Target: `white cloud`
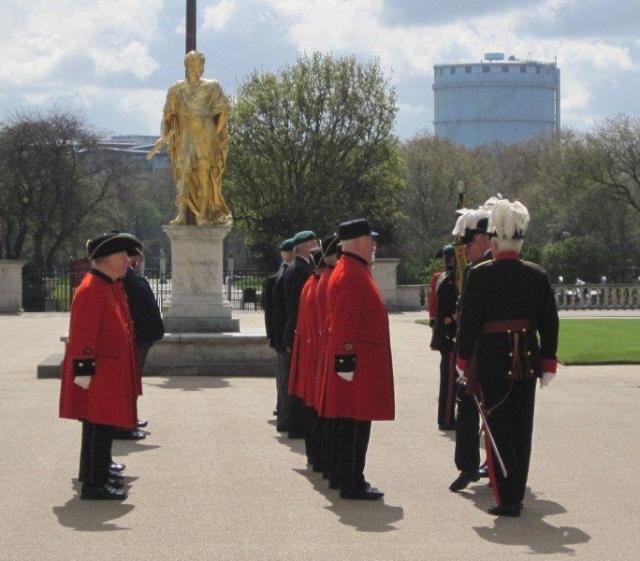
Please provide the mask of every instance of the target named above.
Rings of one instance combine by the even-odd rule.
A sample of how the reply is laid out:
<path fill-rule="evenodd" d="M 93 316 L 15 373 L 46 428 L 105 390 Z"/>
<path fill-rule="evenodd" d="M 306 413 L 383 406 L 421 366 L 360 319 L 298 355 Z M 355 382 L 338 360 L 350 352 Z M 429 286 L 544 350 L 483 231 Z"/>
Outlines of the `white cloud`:
<path fill-rule="evenodd" d="M 394 80 L 399 84 L 420 79 L 425 80 L 425 98 L 429 96 L 434 64 L 480 60 L 485 52 L 499 50 L 518 57 L 550 61 L 557 56 L 562 73 L 563 107 L 576 116 L 587 109 L 592 99 L 589 88 L 595 81 L 616 79 L 620 72 L 636 70 L 629 48 L 613 41 L 578 38 L 551 38 L 523 37 L 515 31 L 520 25 L 531 24 L 537 21 L 553 21 L 560 9 L 570 9 L 578 0 L 546 0 L 533 7 L 514 8 L 494 14 L 474 17 L 434 26 L 424 25 L 398 26 L 388 25 L 384 17 L 382 0 L 309 0 L 302 2 L 295 0 L 263 0 L 279 16 L 289 23 L 289 38 L 299 51 L 309 52 L 316 50 L 341 53 L 354 52 L 361 56 L 379 59 L 386 72 L 393 71 Z"/>
<path fill-rule="evenodd" d="M 109 52 L 99 49 L 90 51 L 99 74 L 116 74 L 127 72 L 131 74 L 140 80 L 144 79 L 153 74 L 159 66 L 150 54 L 147 46 L 137 41 L 133 41 L 116 52 Z"/>
<path fill-rule="evenodd" d="M 162 0 L 96 0 L 89 3 L 81 0 L 57 0 L 54 5 L 48 0 L 32 0 L 27 10 L 21 0 L 6 0 L 3 4 L 3 32 L 0 38 L 0 51 L 3 55 L 0 65 L 0 84 L 21 85 L 50 78 L 57 65 L 66 58 L 87 56 L 101 72 L 129 72 L 138 77 L 146 75 L 138 68 L 132 67 L 125 57 L 130 54 L 134 63 L 143 58 L 148 65 L 150 57 L 147 50 L 146 56 L 143 43 L 157 37 L 159 26 L 158 18 L 163 5 Z M 117 64 L 118 59 L 125 65 Z"/>
<path fill-rule="evenodd" d="M 202 28 L 204 30 L 220 31 L 224 29 L 238 10 L 238 2 L 234 0 L 220 0 L 213 4 L 206 6 L 204 10 L 204 20 Z"/>

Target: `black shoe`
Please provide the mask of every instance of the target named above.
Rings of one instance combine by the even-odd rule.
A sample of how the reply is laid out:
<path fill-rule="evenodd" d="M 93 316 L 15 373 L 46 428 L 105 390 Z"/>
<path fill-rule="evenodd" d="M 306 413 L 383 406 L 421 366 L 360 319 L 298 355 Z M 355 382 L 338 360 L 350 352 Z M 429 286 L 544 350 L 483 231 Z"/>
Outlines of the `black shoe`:
<path fill-rule="evenodd" d="M 340 488 L 340 485 L 337 479 L 329 478 L 329 482 L 328 485 L 330 489 L 332 489 L 336 490 Z"/>
<path fill-rule="evenodd" d="M 480 478 L 488 478 L 489 476 L 488 468 L 486 464 L 484 464 L 478 468 L 478 474 Z"/>
<path fill-rule="evenodd" d="M 277 410 L 273 410 L 272 414 L 274 415 L 272 416 L 276 416 L 278 415 L 278 411 Z"/>
<path fill-rule="evenodd" d="M 366 500 L 371 501 L 381 499 L 384 495 L 384 493 L 378 490 L 373 488 L 358 490 L 346 489 L 342 489 L 339 496 L 343 499 L 360 500 Z"/>
<path fill-rule="evenodd" d="M 123 489 L 124 487 L 124 480 L 121 478 L 109 477 L 107 480 L 107 484 L 115 489 Z"/>
<path fill-rule="evenodd" d="M 119 473 L 124 471 L 126 466 L 123 464 L 115 462 L 112 462 L 109 467 L 110 471 L 114 471 Z"/>
<path fill-rule="evenodd" d="M 492 515 L 499 516 L 515 517 L 519 517 L 521 512 L 522 507 L 521 503 L 516 505 L 499 505 L 493 506 L 488 509 L 488 513 Z"/>
<path fill-rule="evenodd" d="M 455 423 L 452 423 L 448 424 L 439 424 L 438 426 L 439 430 L 444 431 L 452 431 L 456 429 Z"/>
<path fill-rule="evenodd" d="M 86 500 L 123 500 L 127 498 L 127 493 L 121 489 L 116 489 L 107 483 L 103 486 L 92 486 L 85 484 L 83 484 L 81 492 L 81 499 Z"/>
<path fill-rule="evenodd" d="M 475 472 L 461 472 L 457 479 L 449 486 L 449 491 L 456 492 L 465 489 L 471 482 L 475 482 L 479 480 L 479 476 L 477 471 Z"/>
<path fill-rule="evenodd" d="M 146 438 L 146 434 L 142 431 L 136 430 L 127 431 L 123 431 L 117 430 L 114 435 L 114 439 L 121 440 L 140 440 Z"/>
<path fill-rule="evenodd" d="M 108 477 L 117 480 L 124 481 L 124 476 L 119 472 L 109 469 L 108 472 Z"/>
<path fill-rule="evenodd" d="M 136 425 L 138 429 L 139 428 L 144 428 L 148 426 L 148 420 L 144 419 L 146 420 L 138 420 Z"/>
<path fill-rule="evenodd" d="M 288 430 L 289 430 L 287 426 L 282 426 L 278 427 L 278 425 L 276 428 L 277 432 L 284 433 L 288 432 Z"/>

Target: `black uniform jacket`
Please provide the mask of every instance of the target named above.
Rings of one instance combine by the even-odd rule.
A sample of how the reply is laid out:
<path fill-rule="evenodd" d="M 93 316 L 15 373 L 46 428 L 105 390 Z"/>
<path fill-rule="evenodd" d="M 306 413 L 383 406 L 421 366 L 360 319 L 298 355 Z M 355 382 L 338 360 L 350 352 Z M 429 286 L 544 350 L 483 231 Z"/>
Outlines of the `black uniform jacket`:
<path fill-rule="evenodd" d="M 478 382 L 488 384 L 519 376 L 521 372 L 526 376 L 539 376 L 544 372 L 555 372 L 559 322 L 554 296 L 546 272 L 538 265 L 520 260 L 514 252 L 499 254 L 493 261 L 485 261 L 472 267 L 464 287 L 461 304 L 460 324 L 458 334 L 458 366 L 466 370 L 475 352 L 476 364 L 475 376 Z M 523 319 L 528 328 L 515 331 L 486 333 L 488 323 Z"/>
<path fill-rule="evenodd" d="M 132 268 L 129 268 L 123 282 L 126 293 L 131 315 L 134 325 L 136 340 L 138 345 L 150 345 L 164 336 L 165 329 L 158 305 L 154 294 L 147 280 L 142 275 Z"/>
<path fill-rule="evenodd" d="M 284 286 L 284 275 L 289 266 L 287 263 L 283 262 L 276 276 L 273 289 L 273 305 L 271 317 L 271 331 L 272 335 L 270 340 L 272 347 L 279 351 L 284 351 L 285 347 L 283 341 L 284 330 L 286 325 L 287 317 L 285 297 Z"/>
<path fill-rule="evenodd" d="M 450 351 L 453 347 L 456 331 L 456 323 L 454 320 L 454 315 L 456 311 L 457 299 L 455 283 L 455 271 L 447 271 L 442 273 L 438 279 L 436 286 L 437 294 L 437 311 L 432 340 L 431 347 L 444 352 Z M 451 323 L 447 325 L 444 320 L 450 317 Z"/>
<path fill-rule="evenodd" d="M 264 312 L 266 333 L 270 346 L 274 347 L 273 332 L 273 302 L 274 296 L 273 294 L 276 281 L 280 270 L 278 272 L 268 277 L 263 286 L 261 297 L 261 304 Z"/>
<path fill-rule="evenodd" d="M 286 322 L 283 335 L 283 343 L 285 348 L 292 348 L 297 320 L 300 295 L 303 287 L 306 281 L 313 271 L 311 264 L 301 257 L 296 255 L 294 263 L 288 267 L 284 274 L 284 292 L 286 308 Z"/>

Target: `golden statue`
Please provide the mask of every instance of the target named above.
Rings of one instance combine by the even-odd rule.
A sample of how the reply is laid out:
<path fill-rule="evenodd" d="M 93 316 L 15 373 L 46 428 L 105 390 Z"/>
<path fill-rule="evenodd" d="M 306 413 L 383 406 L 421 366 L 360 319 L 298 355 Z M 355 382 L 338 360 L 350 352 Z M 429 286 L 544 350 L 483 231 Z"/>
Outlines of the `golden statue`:
<path fill-rule="evenodd" d="M 222 196 L 221 184 L 229 149 L 228 122 L 230 106 L 218 81 L 201 79 L 204 70 L 205 58 L 202 53 L 191 51 L 184 58 L 187 79 L 178 81 L 168 89 L 161 127 L 161 137 L 147 156 L 149 160 L 166 144 L 171 164 L 173 177 L 177 183 L 176 205 L 178 210 L 177 217 L 170 223 L 177 225 L 194 224 L 198 225 L 225 224 L 231 223 L 231 213 Z"/>

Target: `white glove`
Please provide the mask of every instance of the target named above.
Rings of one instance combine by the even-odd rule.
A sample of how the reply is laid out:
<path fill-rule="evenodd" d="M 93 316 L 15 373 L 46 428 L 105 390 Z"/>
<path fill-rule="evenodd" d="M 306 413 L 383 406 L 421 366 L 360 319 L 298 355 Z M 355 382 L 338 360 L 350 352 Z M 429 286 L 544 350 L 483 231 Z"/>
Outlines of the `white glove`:
<path fill-rule="evenodd" d="M 82 388 L 86 390 L 89 389 L 90 384 L 91 382 L 92 376 L 76 376 L 74 379 L 74 383 Z"/>
<path fill-rule="evenodd" d="M 545 387 L 555 378 L 555 374 L 553 373 L 548 372 L 544 372 L 541 378 L 540 379 L 540 387 L 541 389 Z"/>
<path fill-rule="evenodd" d="M 354 371 L 350 372 L 337 372 L 337 375 L 344 380 L 348 382 L 352 382 L 354 375 Z"/>
<path fill-rule="evenodd" d="M 456 371 L 458 375 L 456 382 L 460 384 L 466 385 L 467 381 L 465 374 L 465 370 L 463 370 L 459 367 L 456 364 Z"/>

